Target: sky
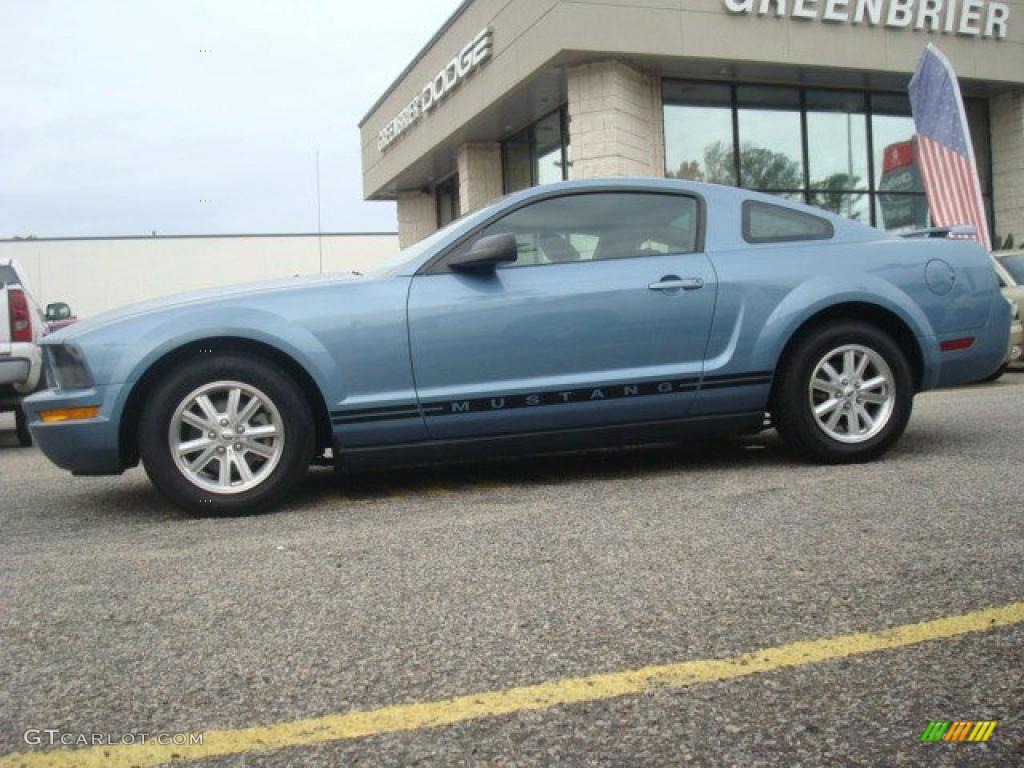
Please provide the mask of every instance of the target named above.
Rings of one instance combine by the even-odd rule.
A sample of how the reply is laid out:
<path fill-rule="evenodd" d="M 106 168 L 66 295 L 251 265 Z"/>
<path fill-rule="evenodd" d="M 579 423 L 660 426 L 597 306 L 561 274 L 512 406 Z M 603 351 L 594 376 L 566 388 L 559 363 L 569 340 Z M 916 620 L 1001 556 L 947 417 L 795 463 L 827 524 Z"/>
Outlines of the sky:
<path fill-rule="evenodd" d="M 316 153 L 319 149 L 322 231 L 396 231 L 395 205 L 362 200 L 358 121 L 458 5 L 458 0 L 181 0 L 0 0 L 0 238 L 33 235 L 38 237 L 305 232 L 317 232 Z"/>

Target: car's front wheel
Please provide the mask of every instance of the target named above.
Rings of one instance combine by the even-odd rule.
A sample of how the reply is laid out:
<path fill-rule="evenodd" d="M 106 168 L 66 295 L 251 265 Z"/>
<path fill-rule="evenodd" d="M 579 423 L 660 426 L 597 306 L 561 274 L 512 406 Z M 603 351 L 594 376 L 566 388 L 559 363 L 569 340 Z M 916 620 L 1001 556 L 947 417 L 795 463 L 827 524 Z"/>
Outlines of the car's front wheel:
<path fill-rule="evenodd" d="M 198 358 L 172 373 L 151 393 L 143 409 L 139 427 L 139 451 L 146 470 L 153 483 L 176 504 L 192 512 L 245 513 L 262 511 L 279 502 L 306 472 L 314 451 L 315 432 L 311 410 L 299 387 L 280 368 L 266 360 L 240 353 Z"/>
<path fill-rule="evenodd" d="M 772 407 L 773 422 L 784 441 L 805 457 L 828 463 L 841 463 L 865 461 L 878 457 L 891 448 L 903 433 L 910 418 L 913 400 L 913 374 L 905 354 L 890 336 L 875 326 L 853 321 L 842 321 L 826 325 L 801 338 L 780 367 Z"/>

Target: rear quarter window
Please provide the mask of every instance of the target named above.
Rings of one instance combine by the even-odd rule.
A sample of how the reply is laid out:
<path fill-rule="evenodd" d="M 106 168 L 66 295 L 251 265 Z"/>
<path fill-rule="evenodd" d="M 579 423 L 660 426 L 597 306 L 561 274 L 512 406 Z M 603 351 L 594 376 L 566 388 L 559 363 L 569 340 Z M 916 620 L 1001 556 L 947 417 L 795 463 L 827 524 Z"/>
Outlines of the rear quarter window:
<path fill-rule="evenodd" d="M 834 234 L 833 225 L 827 219 L 783 206 L 748 200 L 743 203 L 742 212 L 742 232 L 744 240 L 750 243 L 776 243 L 831 239 Z"/>

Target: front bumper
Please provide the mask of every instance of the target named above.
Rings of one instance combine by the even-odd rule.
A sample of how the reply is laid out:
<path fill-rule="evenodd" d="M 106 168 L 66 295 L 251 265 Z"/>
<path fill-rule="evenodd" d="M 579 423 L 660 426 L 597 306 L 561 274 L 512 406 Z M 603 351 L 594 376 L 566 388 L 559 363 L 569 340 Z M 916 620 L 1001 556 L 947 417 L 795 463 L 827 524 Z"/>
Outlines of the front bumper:
<path fill-rule="evenodd" d="M 31 372 L 31 365 L 29 359 L 9 357 L 0 357 L 0 385 L 13 384 L 20 384 L 28 380 Z"/>
<path fill-rule="evenodd" d="M 27 394 L 35 390 L 40 380 L 42 369 L 42 354 L 39 346 L 32 343 L 17 342 L 10 345 L 10 352 L 0 356 L 0 385 L 12 385 L 19 394 Z"/>
<path fill-rule="evenodd" d="M 119 420 L 112 418 L 120 387 L 108 386 L 69 391 L 45 390 L 25 399 L 23 407 L 28 417 L 30 431 L 36 444 L 54 464 L 75 474 L 88 475 L 101 475 L 120 474 L 123 470 L 120 449 Z M 39 413 L 46 410 L 92 406 L 100 406 L 99 415 L 93 419 L 47 423 L 41 421 Z"/>

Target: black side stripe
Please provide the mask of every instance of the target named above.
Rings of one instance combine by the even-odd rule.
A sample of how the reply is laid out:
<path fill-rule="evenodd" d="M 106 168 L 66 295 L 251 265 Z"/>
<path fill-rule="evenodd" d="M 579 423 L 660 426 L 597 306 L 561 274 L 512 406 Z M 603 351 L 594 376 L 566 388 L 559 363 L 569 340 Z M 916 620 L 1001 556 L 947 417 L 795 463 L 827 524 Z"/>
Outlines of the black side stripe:
<path fill-rule="evenodd" d="M 378 414 L 366 414 L 355 416 L 336 416 L 332 417 L 332 423 L 337 424 L 348 424 L 372 421 L 379 421 L 412 418 L 418 418 L 420 414 L 419 408 L 411 411 L 393 412 Z"/>
<path fill-rule="evenodd" d="M 772 376 L 772 371 L 762 371 L 740 374 L 730 374 L 705 377 L 701 387 L 702 390 L 720 389 L 721 388 L 752 385 L 770 383 Z"/>
<path fill-rule="evenodd" d="M 475 398 L 425 403 L 425 409 L 430 409 L 436 414 L 476 413 L 509 409 L 571 404 L 696 391 L 698 378 L 685 378 L 665 381 L 621 384 L 513 395 L 499 395 L 488 398 Z M 440 406 L 441 411 L 435 411 Z"/>
<path fill-rule="evenodd" d="M 427 402 L 419 406 L 412 404 L 336 411 L 331 414 L 333 424 L 348 424 L 433 416 L 491 412 L 521 408 L 561 405 L 693 392 L 702 389 L 714 389 L 765 384 L 771 381 L 772 372 L 766 371 L 705 377 L 702 385 L 698 377 L 630 383 L 512 395 L 498 395 L 487 398 L 473 398 Z"/>
<path fill-rule="evenodd" d="M 420 417 L 420 408 L 416 403 L 401 405 L 354 409 L 331 412 L 332 423 L 353 423 L 368 421 L 403 418 Z"/>
<path fill-rule="evenodd" d="M 704 377 L 704 383 L 728 380 L 760 379 L 767 378 L 771 378 L 773 371 L 760 371 L 758 372 L 753 372 L 733 374 L 728 374 Z"/>
<path fill-rule="evenodd" d="M 332 412 L 331 416 L 352 415 L 361 415 L 371 413 L 377 413 L 415 410 L 419 407 L 417 403 L 413 402 L 404 404 L 388 406 L 379 406 L 367 408 L 361 408 L 337 410 Z"/>

